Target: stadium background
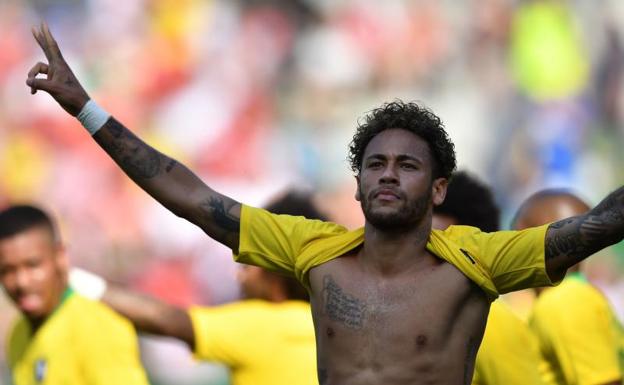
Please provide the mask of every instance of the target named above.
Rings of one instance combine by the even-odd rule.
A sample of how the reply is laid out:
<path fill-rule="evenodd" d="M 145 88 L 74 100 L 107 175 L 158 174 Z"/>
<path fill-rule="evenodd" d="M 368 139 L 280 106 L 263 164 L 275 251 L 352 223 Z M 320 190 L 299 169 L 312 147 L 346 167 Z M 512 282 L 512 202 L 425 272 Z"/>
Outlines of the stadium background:
<path fill-rule="evenodd" d="M 456 145 L 460 168 L 472 171 L 492 186 L 502 209 L 505 228 L 522 198 L 542 187 L 571 187 L 592 204 L 624 182 L 624 134 L 623 65 L 624 3 L 616 0 L 584 1 L 438 0 L 249 0 L 245 1 L 207 0 L 0 0 L 0 206 L 13 202 L 36 202 L 59 217 L 72 262 L 113 280 L 178 304 L 218 304 L 238 299 L 234 265 L 227 250 L 206 237 L 200 230 L 171 214 L 135 186 L 48 95 L 31 96 L 24 82 L 30 66 L 45 59 L 30 33 L 30 25 L 47 20 L 69 62 L 91 96 L 151 144 L 182 161 L 216 189 L 248 204 L 261 205 L 285 188 L 294 186 L 314 191 L 318 204 L 336 221 L 353 228 L 363 223 L 360 209 L 353 199 L 354 183 L 345 155 L 358 118 L 381 103 L 397 98 L 420 101 L 440 115 Z M 154 384 L 227 384 L 227 374 L 219 366 L 193 363 L 183 346 L 158 338 L 142 338 L 143 357 Z M 588 277 L 609 295 L 620 317 L 624 317 L 624 245 L 609 248 L 587 265 Z M 6 332 L 15 313 L 5 297 L 0 298 L 0 344 L 4 345 Z M 508 298 L 522 315 L 531 299 L 527 293 Z M 4 349 L 0 354 L 0 379 L 7 379 Z"/>

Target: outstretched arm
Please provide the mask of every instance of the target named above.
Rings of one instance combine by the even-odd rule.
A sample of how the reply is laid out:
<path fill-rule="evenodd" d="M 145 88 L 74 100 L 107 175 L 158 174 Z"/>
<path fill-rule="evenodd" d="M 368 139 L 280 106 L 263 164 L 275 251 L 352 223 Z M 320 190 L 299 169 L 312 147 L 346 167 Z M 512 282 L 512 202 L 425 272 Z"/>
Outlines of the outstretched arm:
<path fill-rule="evenodd" d="M 111 157 L 132 180 L 153 197 L 175 214 L 188 220 L 202 228 L 208 235 L 237 252 L 241 203 L 216 192 L 203 183 L 193 172 L 173 159 L 159 152 L 141 140 L 111 116 L 93 136 L 95 140 Z M 33 28 L 33 35 L 45 54 L 48 63 L 38 63 L 29 71 L 27 83 L 34 95 L 38 89 L 48 93 L 72 116 L 78 115 L 88 101 L 89 97 L 67 64 L 46 24 Z M 40 74 L 45 74 L 46 78 L 36 78 Z"/>
<path fill-rule="evenodd" d="M 101 300 L 117 312 L 132 322 L 138 331 L 148 333 L 176 338 L 182 340 L 189 346 L 192 351 L 195 347 L 195 338 L 192 323 L 189 315 L 187 311 L 159 300 L 118 287 L 109 285 L 106 290 Z"/>
<path fill-rule="evenodd" d="M 557 280 L 562 278 L 567 269 L 600 250 L 621 241 L 624 237 L 624 186 L 609 195 L 597 206 L 583 215 L 568 218 L 551 224 L 548 229 L 545 242 L 545 255 L 547 271 L 552 280 Z"/>

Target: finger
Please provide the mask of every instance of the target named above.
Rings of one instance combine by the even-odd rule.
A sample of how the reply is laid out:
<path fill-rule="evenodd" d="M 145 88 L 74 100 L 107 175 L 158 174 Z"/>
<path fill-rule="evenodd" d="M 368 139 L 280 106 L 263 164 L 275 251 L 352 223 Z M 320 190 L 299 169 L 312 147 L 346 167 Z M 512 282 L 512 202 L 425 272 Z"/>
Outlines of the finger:
<path fill-rule="evenodd" d="M 33 36 L 43 51 L 45 55 L 49 62 L 51 60 L 51 56 L 48 48 L 42 33 L 41 30 L 41 26 L 37 27 L 32 27 L 31 31 L 32 31 Z"/>
<path fill-rule="evenodd" d="M 38 90 L 42 90 L 49 93 L 53 90 L 54 84 L 50 81 L 46 79 L 40 78 L 29 78 L 26 80 L 26 84 L 30 87 L 31 87 L 31 93 L 34 93 L 33 94 Z"/>
<path fill-rule="evenodd" d="M 34 65 L 28 73 L 28 77 L 30 78 L 34 78 L 35 77 L 39 74 L 48 74 L 49 69 L 48 65 L 42 62 L 38 62 L 38 63 Z"/>
<path fill-rule="evenodd" d="M 40 62 L 31 68 L 31 69 L 28 73 L 28 79 L 34 79 L 39 74 L 48 74 L 49 68 L 47 64 Z M 31 87 L 31 94 L 35 94 L 37 90 L 33 87 Z"/>
<path fill-rule="evenodd" d="M 51 33 L 47 24 L 47 23 L 43 22 L 42 28 L 44 37 L 48 47 L 49 51 L 54 57 L 55 58 L 61 59 L 62 55 L 59 47 L 56 41 Z"/>

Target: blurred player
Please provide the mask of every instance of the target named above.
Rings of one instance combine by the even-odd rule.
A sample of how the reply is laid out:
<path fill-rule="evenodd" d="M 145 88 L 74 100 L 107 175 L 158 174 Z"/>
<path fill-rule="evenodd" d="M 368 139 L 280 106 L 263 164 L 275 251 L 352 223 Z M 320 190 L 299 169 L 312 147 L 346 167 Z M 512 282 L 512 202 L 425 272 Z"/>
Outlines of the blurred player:
<path fill-rule="evenodd" d="M 15 385 L 47 384 L 52 385 L 103 385 L 107 384 L 148 385 L 147 379 L 139 359 L 136 333 L 130 323 L 102 304 L 80 296 L 67 287 L 68 260 L 56 229 L 50 217 L 40 209 L 30 206 L 12 206 L 0 212 L 0 281 L 5 291 L 23 315 L 15 324 L 8 340 L 8 362 Z"/>
<path fill-rule="evenodd" d="M 501 301 L 497 299 L 491 306 L 483 339 L 477 355 L 472 385 L 538 385 L 543 384 L 539 370 L 541 363 L 537 342 L 526 324 L 521 320 Z M 499 231 L 499 209 L 494 200 L 491 190 L 475 177 L 465 172 L 456 172 L 449 183 L 445 200 L 441 205 L 434 207 L 433 218 L 433 227 L 443 230 L 452 225 L 465 225 L 477 227 L 486 232 Z"/>
<path fill-rule="evenodd" d="M 255 266 L 242 266 L 238 278 L 245 300 L 221 306 L 211 307 L 194 306 L 187 310 L 114 286 L 108 286 L 101 299 L 115 310 L 132 321 L 139 331 L 181 339 L 192 349 L 196 358 L 221 363 L 229 367 L 233 385 L 316 385 L 316 353 L 314 332 L 307 291 L 296 280 L 269 272 Z M 308 195 L 291 191 L 269 205 L 266 210 L 278 214 L 303 215 L 310 219 L 325 219 L 319 212 Z M 85 272 L 73 270 L 71 282 L 78 273 L 78 281 L 74 286 L 78 292 L 91 282 L 100 285 L 98 277 L 87 277 Z"/>
<path fill-rule="evenodd" d="M 358 126 L 349 148 L 349 160 L 357 182 L 355 198 L 360 202 L 365 219 L 364 227 L 351 231 L 335 223 L 274 214 L 241 203 L 212 189 L 186 167 L 149 146 L 89 98 L 63 57 L 46 24 L 32 32 L 49 63 L 36 63 L 29 72 L 26 82 L 32 93 L 42 90 L 49 93 L 68 113 L 77 117 L 94 139 L 135 182 L 171 211 L 197 225 L 208 235 L 231 249 L 237 261 L 294 276 L 309 289 L 315 330 L 319 383 L 332 385 L 347 384 L 467 384 L 471 382 L 476 354 L 483 335 L 490 304 L 499 294 L 530 287 L 550 285 L 564 277 L 566 269 L 599 250 L 624 238 L 624 187 L 616 191 L 590 213 L 563 222 L 519 231 L 484 233 L 473 227 L 452 226 L 445 231 L 431 230 L 432 207 L 443 203 L 447 184 L 456 163 L 454 147 L 439 118 L 429 110 L 415 103 L 392 102 L 370 111 Z"/>
<path fill-rule="evenodd" d="M 571 268 L 563 281 L 559 286 L 536 291 L 538 296 L 535 302 L 529 319 L 531 327 L 537 336 L 542 354 L 547 359 L 549 376 L 557 385 L 621 385 L 624 361 L 623 331 L 606 298 L 596 288 L 591 285 L 580 271 L 580 263 Z M 518 211 L 514 224 L 515 228 L 522 229 L 560 220 L 571 216 L 582 215 L 589 211 L 590 207 L 578 197 L 568 192 L 557 190 L 544 190 L 528 198 Z"/>

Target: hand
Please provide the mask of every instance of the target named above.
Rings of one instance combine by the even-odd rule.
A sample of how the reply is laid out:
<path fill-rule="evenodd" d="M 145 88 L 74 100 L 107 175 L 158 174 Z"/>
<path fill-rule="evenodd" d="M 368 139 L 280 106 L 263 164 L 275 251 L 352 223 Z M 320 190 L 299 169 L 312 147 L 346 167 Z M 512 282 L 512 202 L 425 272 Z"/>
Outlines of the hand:
<path fill-rule="evenodd" d="M 78 81 L 63 57 L 57 43 L 53 37 L 46 23 L 42 23 L 39 27 L 33 27 L 32 32 L 35 39 L 43 51 L 48 61 L 48 65 L 40 61 L 29 71 L 26 83 L 31 89 L 31 94 L 35 94 L 38 90 L 42 90 L 50 94 L 59 104 L 62 108 L 75 117 L 90 98 Z M 37 74 L 47 74 L 46 78 L 37 78 Z"/>

